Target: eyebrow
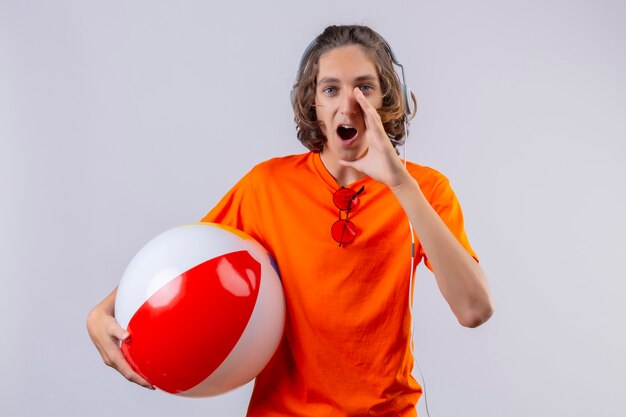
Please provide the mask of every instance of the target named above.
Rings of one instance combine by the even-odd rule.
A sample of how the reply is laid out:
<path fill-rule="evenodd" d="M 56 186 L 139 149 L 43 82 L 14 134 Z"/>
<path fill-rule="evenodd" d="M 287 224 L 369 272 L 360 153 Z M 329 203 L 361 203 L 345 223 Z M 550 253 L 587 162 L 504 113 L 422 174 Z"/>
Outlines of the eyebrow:
<path fill-rule="evenodd" d="M 361 75 L 363 76 L 356 77 L 354 81 L 356 82 L 371 81 L 378 81 L 377 77 L 376 77 L 372 75 Z M 325 77 L 318 82 L 318 85 L 332 83 L 336 83 L 340 82 L 340 80 L 336 78 L 332 77 Z"/>

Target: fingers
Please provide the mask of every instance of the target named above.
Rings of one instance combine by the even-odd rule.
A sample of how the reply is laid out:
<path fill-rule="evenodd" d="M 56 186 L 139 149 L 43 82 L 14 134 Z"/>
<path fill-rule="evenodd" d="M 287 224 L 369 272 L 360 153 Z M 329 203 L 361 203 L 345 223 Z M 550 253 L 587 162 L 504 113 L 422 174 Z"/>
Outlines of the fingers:
<path fill-rule="evenodd" d="M 101 356 L 103 361 L 107 366 L 111 367 L 121 374 L 128 380 L 148 389 L 156 389 L 152 385 L 133 370 L 123 355 L 119 346 L 119 341 L 127 339 L 129 336 L 128 332 L 119 325 L 113 316 L 106 314 L 101 314 L 96 310 L 89 314 L 87 324 L 89 334 L 93 342 Z"/>
<path fill-rule="evenodd" d="M 377 110 L 367 99 L 361 90 L 357 87 L 355 87 L 354 92 L 355 97 L 361 108 L 363 113 L 366 126 L 366 129 L 371 129 L 384 130 L 380 116 Z"/>
<path fill-rule="evenodd" d="M 125 340 L 127 339 L 129 335 L 127 331 L 120 326 L 119 325 L 115 319 L 109 321 L 108 326 L 107 333 L 115 338 L 119 340 Z"/>
<path fill-rule="evenodd" d="M 104 361 L 128 380 L 143 387 L 154 390 L 155 388 L 147 381 L 132 369 L 115 343 L 114 342 L 115 347 L 110 347 L 107 352 L 108 361 Z"/>
<path fill-rule="evenodd" d="M 116 323 L 113 329 L 116 334 L 108 333 L 111 335 L 108 340 L 104 343 L 103 348 L 104 353 L 102 356 L 106 365 L 113 368 L 128 380 L 141 386 L 150 389 L 156 389 L 151 384 L 134 371 L 124 357 L 118 344 L 119 340 L 124 340 L 128 337 L 128 333 L 118 325 Z"/>

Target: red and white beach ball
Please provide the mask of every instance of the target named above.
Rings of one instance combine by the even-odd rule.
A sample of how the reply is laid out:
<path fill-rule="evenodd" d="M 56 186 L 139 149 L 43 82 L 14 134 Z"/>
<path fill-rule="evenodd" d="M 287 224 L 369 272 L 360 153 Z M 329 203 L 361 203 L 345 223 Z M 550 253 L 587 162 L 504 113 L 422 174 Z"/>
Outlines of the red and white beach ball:
<path fill-rule="evenodd" d="M 129 332 L 130 337 L 122 343 L 121 349 L 133 369 L 156 387 L 169 393 L 192 397 L 217 395 L 240 386 L 254 379 L 270 360 L 282 337 L 285 317 L 285 304 L 281 283 L 274 261 L 262 246 L 241 231 L 211 223 L 198 223 L 168 230 L 147 243 L 132 260 L 124 273 L 118 288 L 115 305 L 115 316 L 120 325 Z"/>

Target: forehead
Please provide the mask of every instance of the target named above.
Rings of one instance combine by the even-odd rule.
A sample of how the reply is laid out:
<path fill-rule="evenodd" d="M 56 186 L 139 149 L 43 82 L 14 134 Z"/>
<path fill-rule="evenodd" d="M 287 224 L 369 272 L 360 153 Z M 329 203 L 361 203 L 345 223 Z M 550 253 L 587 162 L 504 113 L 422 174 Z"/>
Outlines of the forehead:
<path fill-rule="evenodd" d="M 317 76 L 318 80 L 325 77 L 342 78 L 354 78 L 368 75 L 378 77 L 378 72 L 372 56 L 368 53 L 364 47 L 357 45 L 348 45 L 334 48 L 320 56 Z"/>

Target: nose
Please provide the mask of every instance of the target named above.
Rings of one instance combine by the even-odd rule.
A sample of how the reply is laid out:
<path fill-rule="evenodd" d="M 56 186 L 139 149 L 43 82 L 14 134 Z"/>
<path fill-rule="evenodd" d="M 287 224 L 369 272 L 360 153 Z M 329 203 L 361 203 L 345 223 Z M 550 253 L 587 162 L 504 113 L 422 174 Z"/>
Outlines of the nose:
<path fill-rule="evenodd" d="M 358 111 L 358 102 L 357 102 L 353 92 L 351 89 L 344 89 L 342 93 L 340 104 L 340 113 L 347 116 L 351 117 L 356 115 Z"/>

